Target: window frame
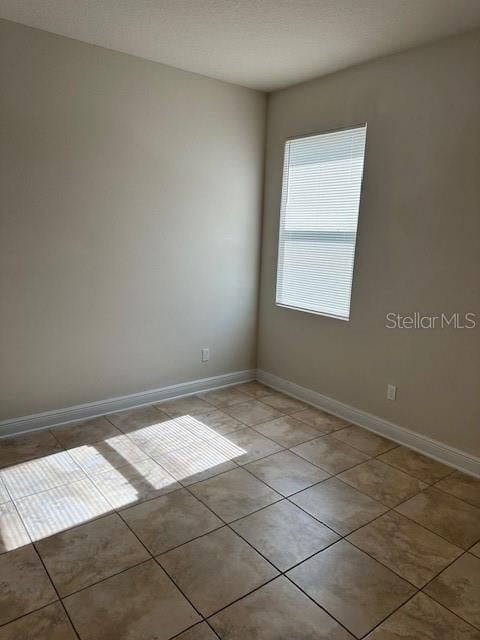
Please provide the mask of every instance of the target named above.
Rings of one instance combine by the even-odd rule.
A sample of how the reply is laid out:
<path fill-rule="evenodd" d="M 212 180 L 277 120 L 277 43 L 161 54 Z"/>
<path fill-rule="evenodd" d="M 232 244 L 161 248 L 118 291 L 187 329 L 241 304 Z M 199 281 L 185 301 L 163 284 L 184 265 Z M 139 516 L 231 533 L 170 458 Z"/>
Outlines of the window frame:
<path fill-rule="evenodd" d="M 277 253 L 276 255 L 277 261 L 275 272 L 275 285 L 274 300 L 275 306 L 282 308 L 328 318 L 349 322 L 351 318 L 351 305 L 353 293 L 353 285 L 357 255 L 357 238 L 361 207 L 364 190 L 365 174 L 365 164 L 367 149 L 367 142 L 368 122 L 364 121 L 359 123 L 297 135 L 290 136 L 284 139 L 283 144 L 283 154 L 280 192 L 281 192 L 278 222 Z M 285 183 L 285 161 L 289 142 L 338 132 L 355 130 L 356 129 L 365 128 L 365 143 L 363 157 L 362 176 L 360 184 L 357 224 L 355 235 L 355 245 L 354 249 L 348 317 L 330 313 L 285 304 L 278 301 L 278 289 L 280 262 L 279 258 L 280 254 L 280 246 L 282 223 L 285 212 L 283 207 L 285 192 L 288 187 Z"/>

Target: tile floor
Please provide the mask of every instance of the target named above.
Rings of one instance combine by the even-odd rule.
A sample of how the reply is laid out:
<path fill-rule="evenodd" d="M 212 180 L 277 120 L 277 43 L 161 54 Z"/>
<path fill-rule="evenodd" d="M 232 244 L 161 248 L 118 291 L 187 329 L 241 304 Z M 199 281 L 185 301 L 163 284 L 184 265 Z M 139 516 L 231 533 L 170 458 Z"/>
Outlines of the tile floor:
<path fill-rule="evenodd" d="M 480 481 L 254 382 L 101 417 L 82 423 L 0 440 L 0 640 L 167 640 L 175 637 L 181 640 L 345 640 L 355 638 L 374 640 L 480 640 Z"/>

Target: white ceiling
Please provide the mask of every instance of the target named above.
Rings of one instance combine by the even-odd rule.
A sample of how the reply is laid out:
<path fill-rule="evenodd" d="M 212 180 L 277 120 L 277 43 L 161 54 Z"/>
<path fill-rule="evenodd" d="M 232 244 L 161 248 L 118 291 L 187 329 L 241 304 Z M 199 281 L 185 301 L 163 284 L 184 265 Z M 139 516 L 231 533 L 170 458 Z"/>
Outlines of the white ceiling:
<path fill-rule="evenodd" d="M 0 0 L 0 16 L 13 21 L 230 82 L 268 91 L 293 84 L 377 57 L 473 29 L 480 25 L 480 0 Z"/>

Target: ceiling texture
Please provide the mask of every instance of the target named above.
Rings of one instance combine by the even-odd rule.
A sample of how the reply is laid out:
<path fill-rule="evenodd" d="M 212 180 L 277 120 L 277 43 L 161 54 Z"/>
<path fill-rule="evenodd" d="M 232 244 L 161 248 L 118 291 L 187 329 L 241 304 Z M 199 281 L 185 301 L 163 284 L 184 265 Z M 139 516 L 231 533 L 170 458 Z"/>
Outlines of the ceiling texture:
<path fill-rule="evenodd" d="M 51 32 L 233 83 L 265 91 L 271 91 L 339 70 L 358 63 L 480 27 L 480 0 L 0 0 L 0 17 Z"/>

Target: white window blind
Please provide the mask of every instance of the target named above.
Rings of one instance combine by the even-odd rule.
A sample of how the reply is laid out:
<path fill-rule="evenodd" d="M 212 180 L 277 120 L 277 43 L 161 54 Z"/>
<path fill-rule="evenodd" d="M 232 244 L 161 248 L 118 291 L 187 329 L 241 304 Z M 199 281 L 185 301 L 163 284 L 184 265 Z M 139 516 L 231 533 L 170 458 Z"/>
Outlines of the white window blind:
<path fill-rule="evenodd" d="M 349 320 L 354 259 L 366 136 L 366 124 L 358 127 L 288 140 L 285 149 L 280 221 L 276 300 L 279 305 L 342 319 Z"/>

